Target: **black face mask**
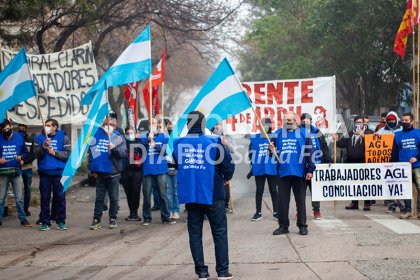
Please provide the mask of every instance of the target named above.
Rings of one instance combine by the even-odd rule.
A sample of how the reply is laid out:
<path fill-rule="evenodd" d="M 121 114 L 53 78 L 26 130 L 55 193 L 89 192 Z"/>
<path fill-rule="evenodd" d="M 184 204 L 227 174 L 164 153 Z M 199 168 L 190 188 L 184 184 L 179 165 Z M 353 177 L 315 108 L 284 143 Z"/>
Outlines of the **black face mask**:
<path fill-rule="evenodd" d="M 8 130 L 6 131 L 2 131 L 3 136 L 6 136 L 4 137 L 9 138 L 11 136 L 12 132 L 12 130 Z"/>
<path fill-rule="evenodd" d="M 412 124 L 410 123 L 402 123 L 403 130 L 406 131 L 412 128 Z"/>
<path fill-rule="evenodd" d="M 388 127 L 392 129 L 396 127 L 397 123 L 395 122 L 389 122 L 387 123 Z"/>

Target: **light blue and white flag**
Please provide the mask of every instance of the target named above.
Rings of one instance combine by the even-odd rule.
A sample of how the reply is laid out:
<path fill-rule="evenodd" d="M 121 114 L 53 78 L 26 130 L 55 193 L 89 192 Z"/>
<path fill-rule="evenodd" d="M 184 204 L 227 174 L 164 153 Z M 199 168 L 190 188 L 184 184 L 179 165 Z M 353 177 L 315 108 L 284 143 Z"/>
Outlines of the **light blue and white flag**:
<path fill-rule="evenodd" d="M 187 117 L 190 112 L 195 111 L 200 111 L 207 118 L 206 128 L 211 129 L 217 123 L 235 115 L 251 107 L 252 106 L 248 97 L 242 86 L 236 76 L 227 58 L 224 58 L 217 68 L 176 123 L 172 131 L 168 144 L 167 153 L 172 155 L 173 145 L 173 140 L 177 138 L 185 136 L 187 133 Z"/>
<path fill-rule="evenodd" d="M 30 72 L 25 50 L 21 49 L 17 55 L 9 63 L 0 74 L 0 122 L 2 122 L 6 115 L 7 110 L 8 110 L 20 103 L 36 95 L 35 85 Z"/>
<path fill-rule="evenodd" d="M 74 145 L 73 149 L 67 162 L 62 175 L 61 182 L 63 185 L 65 191 L 67 190 L 71 182 L 73 177 L 80 166 L 82 162 L 84 157 L 90 146 L 92 140 L 96 132 L 101 125 L 106 116 L 108 112 L 108 105 L 107 92 L 102 90 L 100 94 L 96 95 L 94 101 L 77 141 L 76 145 Z"/>
<path fill-rule="evenodd" d="M 148 25 L 145 29 L 124 51 L 114 63 L 91 88 L 81 101 L 81 105 L 91 104 L 94 96 L 97 92 L 112 87 L 131 83 L 143 80 L 151 75 L 152 64 L 151 55 L 151 45 L 150 26 Z"/>

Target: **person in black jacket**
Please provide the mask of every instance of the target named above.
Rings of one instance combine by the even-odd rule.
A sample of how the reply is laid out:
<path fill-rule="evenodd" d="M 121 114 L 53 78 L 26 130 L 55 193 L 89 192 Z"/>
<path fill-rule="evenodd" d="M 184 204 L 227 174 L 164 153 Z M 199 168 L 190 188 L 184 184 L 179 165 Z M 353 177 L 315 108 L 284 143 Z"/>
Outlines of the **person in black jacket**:
<path fill-rule="evenodd" d="M 337 146 L 341 148 L 346 148 L 347 152 L 347 163 L 365 163 L 365 140 L 364 136 L 367 134 L 373 134 L 374 132 L 365 126 L 364 122 L 364 118 L 361 116 L 356 116 L 354 119 L 354 129 L 349 133 L 349 137 L 343 137 L 339 140 L 337 134 L 334 134 L 334 140 L 337 141 Z M 349 205 L 345 206 L 345 209 L 350 210 L 359 209 L 358 201 L 352 201 Z M 370 211 L 370 201 L 366 200 L 364 203 L 363 211 Z"/>

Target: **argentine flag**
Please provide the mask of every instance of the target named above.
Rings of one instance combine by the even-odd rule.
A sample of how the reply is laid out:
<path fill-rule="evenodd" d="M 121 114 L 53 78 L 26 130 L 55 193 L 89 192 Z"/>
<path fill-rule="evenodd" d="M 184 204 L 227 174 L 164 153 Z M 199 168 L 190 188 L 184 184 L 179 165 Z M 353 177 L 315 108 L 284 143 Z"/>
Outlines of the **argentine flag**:
<path fill-rule="evenodd" d="M 187 117 L 190 112 L 195 111 L 200 111 L 207 118 L 206 128 L 211 129 L 217 123 L 235 115 L 251 107 L 252 106 L 247 95 L 239 81 L 235 75 L 233 70 L 230 64 L 226 58 L 224 58 L 217 68 L 176 123 L 172 131 L 168 144 L 168 154 L 172 154 L 173 146 L 173 140 L 177 138 L 185 136 L 187 133 Z"/>
<path fill-rule="evenodd" d="M 68 189 L 73 177 L 80 166 L 94 136 L 96 132 L 101 125 L 108 112 L 108 107 L 107 92 L 102 90 L 100 94 L 96 95 L 85 123 L 84 124 L 76 144 L 73 149 L 67 162 L 62 175 L 61 182 L 64 188 L 64 192 Z"/>
<path fill-rule="evenodd" d="M 151 75 L 152 62 L 151 57 L 151 47 L 150 24 L 145 29 L 124 51 L 114 63 L 90 89 L 81 101 L 82 106 L 83 105 L 91 104 L 94 96 L 98 91 L 102 91 L 108 88 L 125 84 L 127 84 L 143 80 Z"/>
<path fill-rule="evenodd" d="M 0 74 L 0 122 L 2 122 L 6 115 L 7 110 L 8 110 L 20 103 L 36 95 L 35 85 L 29 70 L 25 49 L 21 49 L 17 55 L 9 63 Z"/>

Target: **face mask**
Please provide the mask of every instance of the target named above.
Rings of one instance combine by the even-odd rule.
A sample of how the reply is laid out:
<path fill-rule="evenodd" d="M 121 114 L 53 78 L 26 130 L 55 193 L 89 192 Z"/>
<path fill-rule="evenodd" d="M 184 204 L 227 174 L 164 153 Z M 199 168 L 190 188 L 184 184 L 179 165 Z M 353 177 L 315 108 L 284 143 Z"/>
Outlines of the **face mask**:
<path fill-rule="evenodd" d="M 293 124 L 295 123 L 291 122 L 286 122 L 284 126 L 285 128 L 285 129 L 289 130 L 293 130 Z"/>
<path fill-rule="evenodd" d="M 387 122 L 387 126 L 392 129 L 396 127 L 397 123 L 395 122 Z"/>
<path fill-rule="evenodd" d="M 128 141 L 134 141 L 135 139 L 135 138 L 134 134 L 130 134 L 125 136 Z"/>
<path fill-rule="evenodd" d="M 50 134 L 51 132 L 51 127 L 45 126 L 44 129 L 46 133 L 46 134 Z"/>
<path fill-rule="evenodd" d="M 411 129 L 412 128 L 412 124 L 410 123 L 402 123 L 403 130 L 406 130 L 404 131 Z"/>
<path fill-rule="evenodd" d="M 157 131 L 157 126 L 152 126 L 151 129 L 151 133 L 155 134 Z"/>
<path fill-rule="evenodd" d="M 363 130 L 364 126 L 363 124 L 355 124 L 355 131 L 359 131 Z"/>
<path fill-rule="evenodd" d="M 104 129 L 108 134 L 111 134 L 113 131 L 113 127 L 108 125 L 106 125 L 105 124 Z"/>
<path fill-rule="evenodd" d="M 2 131 L 2 134 L 7 138 L 11 136 L 12 132 L 12 130 L 10 129 L 6 131 Z"/>

